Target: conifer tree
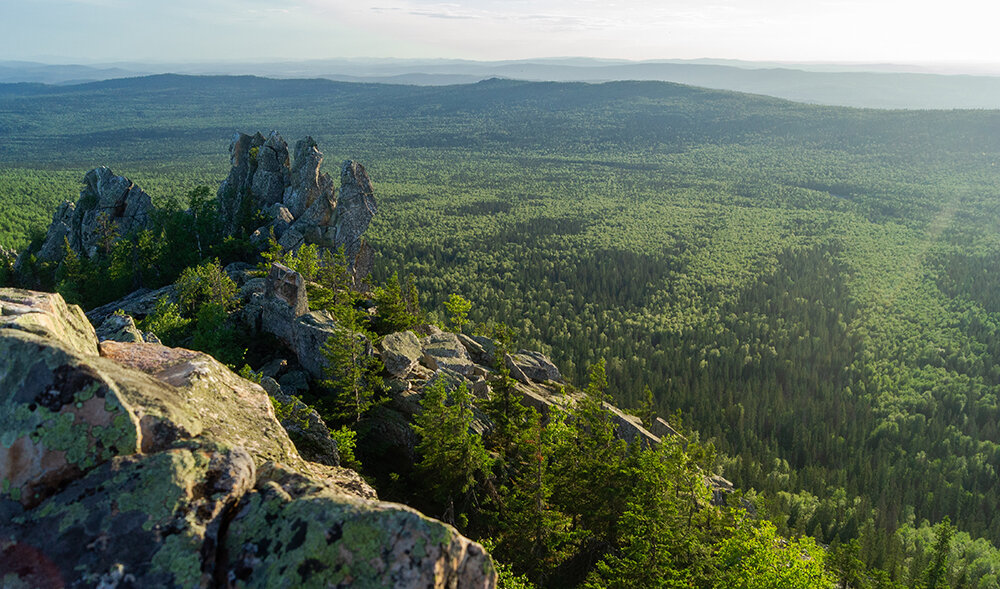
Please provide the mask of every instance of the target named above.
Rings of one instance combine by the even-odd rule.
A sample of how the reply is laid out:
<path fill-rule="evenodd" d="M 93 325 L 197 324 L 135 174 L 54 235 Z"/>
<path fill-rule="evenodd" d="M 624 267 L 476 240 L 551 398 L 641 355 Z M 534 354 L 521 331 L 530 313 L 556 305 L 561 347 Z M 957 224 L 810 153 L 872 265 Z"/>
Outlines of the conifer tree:
<path fill-rule="evenodd" d="M 459 510 L 463 508 L 477 481 L 482 481 L 490 470 L 491 461 L 484 447 L 480 436 L 470 431 L 473 419 L 472 404 L 468 389 L 463 385 L 451 392 L 450 399 L 443 379 L 436 379 L 425 387 L 421 404 L 422 411 L 414 420 L 413 429 L 421 439 L 415 448 L 420 458 L 416 468 L 423 475 L 432 497 L 444 510 L 443 519 L 453 525 L 462 513 L 456 512 L 455 501 L 460 500 Z"/>

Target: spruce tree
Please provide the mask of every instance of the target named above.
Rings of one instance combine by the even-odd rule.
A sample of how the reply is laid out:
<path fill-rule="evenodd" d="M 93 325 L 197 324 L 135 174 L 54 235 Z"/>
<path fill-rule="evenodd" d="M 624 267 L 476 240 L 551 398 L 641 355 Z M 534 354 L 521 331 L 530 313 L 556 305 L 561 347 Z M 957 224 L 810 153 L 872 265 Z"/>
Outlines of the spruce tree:
<path fill-rule="evenodd" d="M 416 447 L 419 458 L 417 469 L 421 473 L 433 499 L 443 510 L 443 520 L 454 524 L 471 498 L 475 483 L 484 480 L 491 467 L 491 461 L 484 447 L 480 436 L 470 431 L 473 420 L 472 404 L 468 389 L 463 385 L 451 392 L 450 399 L 443 379 L 436 379 L 425 387 L 421 404 L 422 411 L 414 420 L 413 429 L 421 439 Z M 456 512 L 456 501 L 460 502 Z"/>

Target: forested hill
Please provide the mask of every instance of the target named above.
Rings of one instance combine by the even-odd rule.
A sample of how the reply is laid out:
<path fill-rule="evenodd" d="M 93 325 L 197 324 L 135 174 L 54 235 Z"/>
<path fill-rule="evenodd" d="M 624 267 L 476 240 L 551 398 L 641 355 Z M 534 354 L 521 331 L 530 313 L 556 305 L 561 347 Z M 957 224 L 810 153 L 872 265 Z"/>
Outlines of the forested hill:
<path fill-rule="evenodd" d="M 996 581 L 1000 560 L 988 542 L 1000 543 L 1000 402 L 1000 111 L 883 111 L 810 106 L 775 99 L 653 82 L 621 82 L 591 85 L 490 80 L 466 86 L 418 87 L 252 78 L 156 76 L 63 87 L 0 85 L 0 245 L 21 246 L 47 223 L 57 202 L 77 194 L 84 170 L 107 164 L 162 202 L 178 199 L 195 185 L 216 185 L 226 172 L 226 138 L 237 130 L 278 128 L 288 137 L 311 135 L 326 148 L 328 172 L 347 156 L 364 162 L 377 184 L 381 212 L 367 234 L 381 256 L 376 273 L 414 274 L 429 309 L 454 292 L 474 302 L 470 318 L 502 320 L 516 329 L 521 346 L 546 352 L 575 382 L 585 382 L 586 367 L 605 357 L 611 392 L 623 406 L 638 406 L 648 385 L 663 414 L 681 410 L 684 422 L 727 454 L 725 473 L 741 488 L 754 491 L 782 530 L 808 533 L 829 544 L 859 538 L 861 559 L 902 579 L 922 570 L 931 525 L 947 516 L 958 526 L 953 579 Z"/>
<path fill-rule="evenodd" d="M 0 146 L 0 163 L 92 162 L 95 149 L 113 145 L 131 161 L 160 161 L 163 148 L 170 157 L 193 157 L 191 149 L 220 152 L 216 137 L 244 121 L 253 121 L 263 128 L 283 123 L 303 132 L 322 120 L 327 130 L 335 119 L 338 136 L 354 139 L 366 138 L 366 145 L 409 147 L 472 147 L 485 150 L 554 149 L 574 153 L 598 150 L 680 149 L 703 143 L 757 142 L 764 138 L 791 140 L 819 148 L 876 150 L 911 155 L 915 150 L 992 151 L 1000 142 L 1000 115 L 995 111 L 880 111 L 803 105 L 766 97 L 711 90 L 660 82 L 613 82 L 601 84 L 522 82 L 494 79 L 470 85 L 427 87 L 345 83 L 322 80 L 279 80 L 251 77 L 157 75 L 68 86 L 29 84 L 0 84 L 0 132 L 10 139 Z M 157 149 L 143 149 L 143 141 L 162 141 Z"/>

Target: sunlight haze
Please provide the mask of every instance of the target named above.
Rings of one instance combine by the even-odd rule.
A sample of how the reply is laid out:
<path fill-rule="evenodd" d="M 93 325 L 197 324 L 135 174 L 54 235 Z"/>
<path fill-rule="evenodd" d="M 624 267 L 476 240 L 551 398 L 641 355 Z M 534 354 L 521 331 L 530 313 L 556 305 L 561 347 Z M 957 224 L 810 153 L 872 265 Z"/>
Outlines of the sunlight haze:
<path fill-rule="evenodd" d="M 154 2 L 143 0 L 3 0 L 0 36 L 0 59 L 71 60 L 79 62 L 325 59 L 336 57 L 515 59 L 544 56 L 584 56 L 638 60 L 712 58 L 752 60 L 929 63 L 1000 63 L 1000 48 L 994 39 L 1000 9 L 995 3 L 967 0 L 948 3 L 899 0 L 856 1 L 734 0 L 699 1 L 481 0 L 432 1 L 424 0 L 284 0 L 230 0 Z"/>

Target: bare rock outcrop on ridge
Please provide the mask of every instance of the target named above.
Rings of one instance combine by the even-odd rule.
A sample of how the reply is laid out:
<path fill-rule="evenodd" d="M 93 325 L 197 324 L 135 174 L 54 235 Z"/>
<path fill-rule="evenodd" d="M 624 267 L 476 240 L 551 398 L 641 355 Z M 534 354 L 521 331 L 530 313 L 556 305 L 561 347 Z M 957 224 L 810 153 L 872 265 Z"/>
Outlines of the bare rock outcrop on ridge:
<path fill-rule="evenodd" d="M 352 470 L 304 461 L 277 420 L 266 392 L 203 353 L 148 343 L 100 342 L 78 306 L 66 305 L 59 295 L 0 288 L 0 354 L 6 360 L 0 374 L 0 580 L 12 586 L 81 586 L 232 587 L 309 586 L 494 587 L 497 579 L 488 553 L 450 527 L 402 505 L 379 502 L 371 488 Z"/>
<path fill-rule="evenodd" d="M 83 179 L 84 187 L 76 202 L 64 201 L 56 211 L 41 248 L 36 255 L 40 261 L 61 261 L 65 254 L 65 244 L 81 256 L 95 257 L 99 247 L 111 241 L 114 235 L 120 237 L 142 229 L 147 225 L 153 208 L 150 196 L 127 178 L 115 175 L 108 167 L 98 167 L 87 172 Z"/>
<path fill-rule="evenodd" d="M 231 171 L 218 190 L 219 211 L 226 233 L 252 232 L 252 240 L 262 247 L 272 234 L 285 250 L 294 250 L 306 244 L 314 244 L 333 253 L 342 247 L 349 266 L 359 279 L 370 272 L 373 253 L 362 237 L 377 209 L 372 184 L 362 165 L 354 161 L 345 161 L 341 167 L 339 195 L 333 178 L 320 171 L 324 156 L 310 136 L 295 143 L 294 160 L 290 160 L 288 146 L 277 132 L 272 132 L 265 138 L 260 132 L 252 136 L 240 133 L 234 136 L 230 146 Z M 259 211 L 270 221 L 256 229 L 252 226 Z"/>

